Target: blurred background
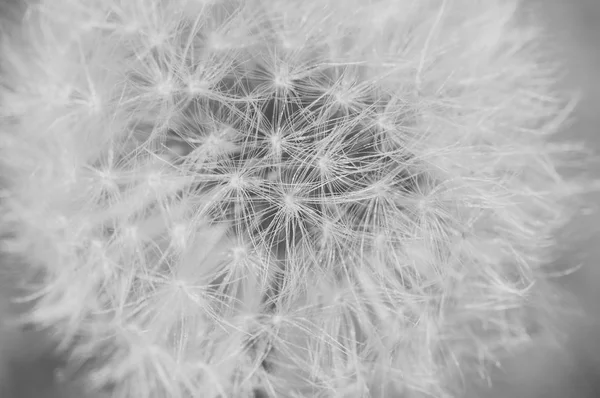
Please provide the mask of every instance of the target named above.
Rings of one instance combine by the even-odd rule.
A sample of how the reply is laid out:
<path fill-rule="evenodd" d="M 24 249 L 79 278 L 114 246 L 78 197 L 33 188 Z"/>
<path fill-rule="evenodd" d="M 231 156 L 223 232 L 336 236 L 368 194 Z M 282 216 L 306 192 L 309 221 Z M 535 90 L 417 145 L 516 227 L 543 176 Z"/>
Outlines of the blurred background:
<path fill-rule="evenodd" d="M 552 347 L 542 343 L 525 353 L 505 362 L 502 369 L 494 373 L 494 388 L 471 388 L 467 394 L 467 398 L 587 398 L 600 397 L 600 260 L 600 214 L 583 216 L 576 220 L 563 232 L 556 265 L 582 264 L 581 270 L 563 279 L 562 283 L 575 297 L 583 309 L 583 315 L 559 318 L 556 326 L 567 335 L 567 342 L 561 347 Z M 543 24 L 559 49 L 567 68 L 567 79 L 561 84 L 568 89 L 583 89 L 583 98 L 576 112 L 574 120 L 566 133 L 584 140 L 588 147 L 600 152 L 600 0 L 525 0 L 525 8 Z M 48 389 L 54 363 L 45 360 L 33 363 L 27 354 L 27 346 L 39 351 L 39 337 L 33 334 L 25 337 L 26 344 L 21 344 L 23 363 L 15 363 L 10 376 L 16 389 L 9 391 L 0 391 L 0 398 L 49 398 L 80 397 L 75 393 Z M 19 0 L 0 0 L 0 14 L 7 12 L 4 6 Z M 600 194 L 592 194 L 589 198 L 600 206 Z"/>
<path fill-rule="evenodd" d="M 558 265 L 582 263 L 582 269 L 574 274 L 563 279 L 562 283 L 575 297 L 583 308 L 583 315 L 567 317 L 558 321 L 558 327 L 569 336 L 567 344 L 560 348 L 547 347 L 543 344 L 505 363 L 503 371 L 497 371 L 494 389 L 490 390 L 478 389 L 471 392 L 469 397 L 494 398 L 506 397 L 517 398 L 585 398 L 600 397 L 600 213 L 589 216 L 583 216 L 573 222 L 561 236 L 561 244 L 557 259 Z M 556 42 L 567 69 L 567 78 L 562 84 L 566 89 L 581 88 L 583 97 L 576 111 L 574 120 L 565 133 L 585 141 L 588 148 L 600 153 L 600 0 L 526 0 L 525 8 L 538 18 Z M 600 194 L 591 194 L 589 200 L 600 206 Z M 589 170 L 600 177 L 600 170 Z"/>

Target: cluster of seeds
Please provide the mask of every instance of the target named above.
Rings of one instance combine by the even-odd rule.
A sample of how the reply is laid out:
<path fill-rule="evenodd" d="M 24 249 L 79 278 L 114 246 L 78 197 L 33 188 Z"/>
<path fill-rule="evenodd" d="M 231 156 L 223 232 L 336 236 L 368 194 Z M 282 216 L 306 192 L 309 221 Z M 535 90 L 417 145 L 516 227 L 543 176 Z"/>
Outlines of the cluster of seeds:
<path fill-rule="evenodd" d="M 572 192 L 554 170 L 555 146 L 546 140 L 557 128 L 563 104 L 549 97 L 550 71 L 537 63 L 534 49 L 528 47 L 531 31 L 510 25 L 517 2 L 492 1 L 486 5 L 462 0 L 394 1 L 205 0 L 41 1 L 27 16 L 42 28 L 32 33 L 48 50 L 36 49 L 47 81 L 35 80 L 36 96 L 11 109 L 14 114 L 31 116 L 35 104 L 46 103 L 34 121 L 22 121 L 20 141 L 58 149 L 61 156 L 43 157 L 52 167 L 34 176 L 45 195 L 43 205 L 31 204 L 20 222 L 21 236 L 39 235 L 29 260 L 43 269 L 44 280 L 31 298 L 36 304 L 27 321 L 52 328 L 69 360 L 60 377 L 83 379 L 89 389 L 120 397 L 343 397 L 440 395 L 451 391 L 459 372 L 482 369 L 499 354 L 527 340 L 533 323 L 527 297 L 543 263 L 539 250 L 565 218 L 561 201 Z M 30 194 L 32 187 L 23 183 L 21 198 Z"/>

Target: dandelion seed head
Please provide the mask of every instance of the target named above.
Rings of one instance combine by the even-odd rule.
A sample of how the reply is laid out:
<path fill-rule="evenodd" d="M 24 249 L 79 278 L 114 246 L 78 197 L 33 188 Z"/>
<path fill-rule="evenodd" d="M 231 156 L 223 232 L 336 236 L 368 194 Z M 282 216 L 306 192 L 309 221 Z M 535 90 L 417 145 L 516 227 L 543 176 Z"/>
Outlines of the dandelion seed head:
<path fill-rule="evenodd" d="M 281 136 L 279 132 L 275 132 L 277 133 L 271 135 L 270 138 L 270 145 L 272 146 L 273 152 L 277 153 L 277 154 L 281 153 L 282 149 L 282 145 L 283 141 Z"/>
<path fill-rule="evenodd" d="M 233 174 L 232 174 L 229 180 L 229 186 L 230 186 L 234 189 L 243 189 L 248 185 L 248 181 L 243 177 L 245 176 L 235 173 Z"/>
<path fill-rule="evenodd" d="M 246 259 L 249 255 L 247 247 L 243 246 L 236 246 L 231 249 L 230 255 L 231 257 L 235 263 L 239 263 Z"/>
<path fill-rule="evenodd" d="M 332 161 L 328 155 L 324 154 L 318 157 L 318 161 L 317 163 L 321 173 L 326 174 L 331 170 L 332 165 Z"/>
<path fill-rule="evenodd" d="M 378 386 L 392 384 L 408 394 L 450 396 L 461 372 L 470 372 L 526 341 L 532 312 L 525 309 L 544 263 L 542 249 L 552 245 L 552 231 L 567 221 L 574 187 L 557 173 L 560 156 L 546 142 L 564 119 L 563 103 L 549 87 L 551 73 L 526 46 L 535 37 L 511 23 L 517 0 L 496 0 L 467 7 L 455 2 L 295 0 L 177 0 L 167 6 L 158 0 L 104 1 L 39 0 L 42 6 L 32 8 L 23 42 L 8 36 L 0 45 L 6 53 L 7 86 L 0 87 L 0 100 L 12 119 L 0 125 L 0 167 L 10 177 L 0 216 L 9 220 L 8 234 L 17 237 L 5 245 L 35 267 L 35 310 L 26 316 L 31 323 L 51 328 L 75 363 L 65 365 L 92 387 L 116 397 L 244 396 L 260 390 L 268 397 L 376 395 Z M 77 16 L 85 30 L 68 23 L 66 15 Z"/>
<path fill-rule="evenodd" d="M 206 94 L 210 92 L 210 82 L 206 80 L 201 80 L 197 81 L 191 81 L 188 85 L 188 90 L 190 94 L 194 96 Z"/>
<path fill-rule="evenodd" d="M 161 81 L 156 85 L 155 90 L 158 95 L 162 97 L 169 97 L 176 91 L 176 87 L 173 81 L 169 79 L 168 79 Z"/>
<path fill-rule="evenodd" d="M 290 76 L 288 68 L 284 65 L 280 65 L 278 70 L 275 74 L 273 78 L 273 82 L 276 87 L 284 89 L 289 89 L 293 88 L 293 83 Z"/>
<path fill-rule="evenodd" d="M 212 133 L 208 135 L 208 136 L 204 141 L 203 145 L 209 148 L 214 151 L 217 148 L 222 145 L 223 141 L 217 134 Z"/>
<path fill-rule="evenodd" d="M 105 170 L 97 170 L 96 173 L 98 176 L 99 184 L 107 189 L 112 189 L 116 187 L 116 178 L 111 170 L 107 169 L 103 169 Z"/>
<path fill-rule="evenodd" d="M 152 171 L 154 172 L 149 172 L 147 176 L 146 175 L 146 180 L 147 186 L 153 189 L 157 189 L 161 188 L 164 184 L 164 180 L 162 177 L 161 173 L 157 171 Z"/>
<path fill-rule="evenodd" d="M 188 241 L 188 232 L 189 228 L 186 224 L 182 223 L 178 223 L 172 227 L 171 233 L 172 239 L 176 246 L 182 248 L 186 248 Z"/>
<path fill-rule="evenodd" d="M 286 193 L 283 197 L 283 203 L 286 209 L 291 212 L 296 213 L 298 211 L 299 207 L 298 199 L 294 194 L 290 193 Z"/>

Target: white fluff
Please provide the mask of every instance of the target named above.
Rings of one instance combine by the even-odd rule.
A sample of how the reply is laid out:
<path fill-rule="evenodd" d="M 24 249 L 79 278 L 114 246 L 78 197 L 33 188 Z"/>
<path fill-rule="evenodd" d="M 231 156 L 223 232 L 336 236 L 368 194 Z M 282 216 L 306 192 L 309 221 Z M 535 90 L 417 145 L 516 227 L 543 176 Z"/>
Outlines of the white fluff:
<path fill-rule="evenodd" d="M 0 143 L 0 164 L 3 181 L 1 252 L 20 261 L 19 277 L 27 286 L 20 300 L 31 304 L 18 320 L 48 330 L 59 351 L 68 358 L 62 377 L 83 382 L 88 390 L 116 397 L 286 397 L 448 396 L 459 391 L 461 375 L 482 372 L 501 355 L 529 341 L 531 330 L 545 327 L 543 308 L 530 305 L 537 285 L 542 284 L 553 233 L 577 210 L 572 199 L 583 187 L 562 178 L 557 170 L 564 155 L 580 150 L 551 138 L 567 122 L 573 101 L 553 89 L 560 70 L 546 59 L 539 30 L 515 23 L 518 0 L 40 0 L 30 6 L 19 28 L 3 36 Z"/>

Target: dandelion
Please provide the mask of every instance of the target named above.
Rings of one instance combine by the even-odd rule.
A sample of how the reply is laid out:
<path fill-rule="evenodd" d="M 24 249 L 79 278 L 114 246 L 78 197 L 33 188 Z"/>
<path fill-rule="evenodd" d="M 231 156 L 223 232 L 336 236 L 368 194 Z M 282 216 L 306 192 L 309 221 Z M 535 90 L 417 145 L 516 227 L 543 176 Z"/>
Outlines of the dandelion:
<path fill-rule="evenodd" d="M 12 299 L 30 305 L 15 321 L 46 330 L 65 360 L 61 378 L 83 384 L 88 392 L 120 397 L 447 397 L 460 395 L 464 375 L 473 378 L 532 339 L 545 326 L 544 305 L 531 309 L 538 287 L 546 285 L 547 248 L 554 243 L 553 234 L 577 212 L 582 183 L 561 177 L 568 157 L 585 153 L 575 144 L 560 144 L 555 136 L 569 119 L 570 97 L 554 89 L 558 68 L 542 61 L 542 34 L 516 22 L 519 1 L 307 0 L 159 0 L 107 1 L 40 0 L 29 5 L 19 26 L 2 38 L 0 147 L 2 239 L 0 249 L 28 265 L 19 274 L 24 293 Z"/>

